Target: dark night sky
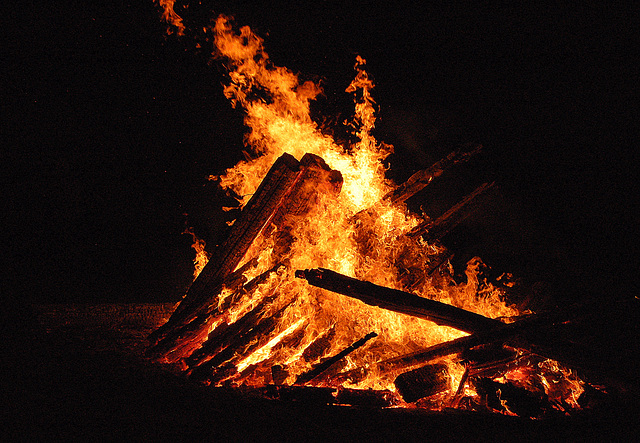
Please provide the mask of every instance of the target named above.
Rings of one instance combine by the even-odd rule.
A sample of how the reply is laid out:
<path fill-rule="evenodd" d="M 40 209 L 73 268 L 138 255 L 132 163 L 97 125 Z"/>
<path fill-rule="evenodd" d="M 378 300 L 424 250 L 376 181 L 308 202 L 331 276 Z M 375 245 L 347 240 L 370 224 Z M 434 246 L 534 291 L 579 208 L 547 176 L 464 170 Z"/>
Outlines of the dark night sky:
<path fill-rule="evenodd" d="M 390 161 L 400 177 L 430 164 L 460 142 L 482 142 L 506 192 L 518 198 L 537 223 L 564 240 L 568 256 L 600 283 L 627 282 L 638 273 L 636 217 L 632 173 L 638 167 L 634 89 L 638 81 L 637 68 L 629 57 L 637 10 L 580 9 L 500 9 L 428 8 L 423 12 L 389 2 L 389 6 L 320 2 L 315 5 L 240 2 L 189 9 L 192 23 L 206 23 L 206 9 L 233 13 L 240 24 L 248 24 L 266 38 L 266 48 L 274 62 L 312 79 L 321 79 L 327 93 L 317 108 L 342 111 L 349 97 L 342 93 L 352 78 L 355 54 L 363 55 L 378 86 L 374 93 L 380 107 L 378 137 L 395 145 L 397 153 Z M 56 7 L 33 4 L 6 12 L 9 25 L 3 47 L 3 131 L 9 138 L 2 151 L 5 234 L 3 267 L 18 298 L 39 301 L 107 301 L 176 300 L 189 282 L 190 238 L 182 233 L 188 212 L 190 225 L 212 215 L 221 198 L 203 178 L 232 165 L 240 156 L 243 135 L 242 118 L 221 96 L 222 69 L 194 48 L 193 40 L 166 36 L 151 1 L 107 5 L 79 2 Z"/>

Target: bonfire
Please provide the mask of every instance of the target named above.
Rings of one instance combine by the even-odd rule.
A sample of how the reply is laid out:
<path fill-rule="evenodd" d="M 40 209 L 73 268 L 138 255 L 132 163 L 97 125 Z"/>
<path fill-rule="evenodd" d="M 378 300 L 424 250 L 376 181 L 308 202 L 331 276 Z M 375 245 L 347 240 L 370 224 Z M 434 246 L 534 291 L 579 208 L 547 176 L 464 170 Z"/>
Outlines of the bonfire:
<path fill-rule="evenodd" d="M 465 282 L 456 282 L 450 263 L 451 253 L 439 239 L 476 208 L 497 186 L 486 182 L 436 220 L 408 211 L 405 201 L 450 169 L 472 159 L 482 147 L 466 145 L 398 186 L 386 178 L 385 160 L 394 149 L 371 135 L 375 124 L 374 86 L 361 56 L 355 59 L 355 77 L 345 92 L 354 96 L 355 110 L 352 124 L 356 142 L 347 146 L 338 143 L 310 117 L 310 104 L 322 91 L 317 83 L 300 81 L 289 69 L 273 65 L 263 48 L 263 40 L 247 27 L 235 28 L 230 17 L 219 16 L 209 30 L 215 39 L 215 56 L 229 71 L 224 93 L 233 106 L 245 110 L 247 159 L 212 179 L 238 199 L 237 215 L 220 245 L 206 245 L 194 236 L 198 253 L 194 281 L 168 321 L 151 335 L 148 354 L 153 360 L 201 383 L 253 391 L 267 397 L 292 398 L 294 392 L 322 392 L 330 403 L 404 407 L 482 409 L 534 417 L 557 411 L 564 413 L 579 408 L 578 399 L 586 383 L 560 361 L 559 347 L 540 330 L 568 320 L 566 311 L 540 315 L 520 311 L 508 302 L 508 285 L 496 285 L 481 276 L 482 262 L 478 257 L 468 261 Z M 182 32 L 184 26 L 168 4 L 165 15 Z"/>

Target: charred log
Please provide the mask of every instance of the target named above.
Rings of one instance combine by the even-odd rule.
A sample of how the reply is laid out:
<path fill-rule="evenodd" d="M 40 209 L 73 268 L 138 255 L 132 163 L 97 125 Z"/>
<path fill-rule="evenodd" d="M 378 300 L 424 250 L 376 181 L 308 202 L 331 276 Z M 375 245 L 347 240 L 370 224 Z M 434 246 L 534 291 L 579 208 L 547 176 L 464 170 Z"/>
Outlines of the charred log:
<path fill-rule="evenodd" d="M 502 324 L 501 322 L 469 311 L 402 291 L 376 285 L 372 283 L 345 276 L 330 270 L 322 268 L 296 271 L 296 277 L 305 279 L 312 285 L 348 296 L 362 301 L 367 304 L 389 310 L 426 319 L 440 325 L 450 326 L 465 332 L 473 332 L 491 329 Z"/>
<path fill-rule="evenodd" d="M 365 336 L 334 356 L 329 358 L 313 367 L 310 371 L 300 374 L 296 380 L 296 384 L 306 384 L 327 370 L 333 365 L 368 342 L 371 338 L 377 337 L 378 333 L 371 332 Z"/>
<path fill-rule="evenodd" d="M 214 357 L 228 345 L 230 340 L 235 337 L 241 337 L 254 327 L 273 301 L 278 297 L 276 293 L 265 298 L 256 306 L 242 317 L 231 324 L 224 323 L 212 331 L 200 348 L 191 355 L 185 361 L 189 367 L 195 367 Z"/>
<path fill-rule="evenodd" d="M 423 189 L 434 179 L 442 175 L 448 169 L 454 165 L 468 161 L 472 157 L 480 152 L 482 148 L 480 144 L 465 152 L 458 150 L 453 152 L 427 169 L 421 170 L 415 173 L 405 182 L 392 191 L 387 194 L 383 197 L 383 201 L 389 202 L 395 204 L 403 202 Z"/>
<path fill-rule="evenodd" d="M 435 220 L 428 220 L 417 226 L 406 235 L 413 237 L 422 236 L 426 241 L 431 242 L 441 239 L 454 228 L 478 210 L 484 203 L 490 194 L 491 190 L 495 189 L 495 183 L 484 183 Z"/>
<path fill-rule="evenodd" d="M 280 263 L 276 263 L 274 266 L 252 279 L 242 286 L 238 288 L 234 294 L 228 297 L 221 303 L 217 306 L 216 312 L 224 312 L 231 307 L 237 302 L 248 294 L 252 293 L 259 285 L 267 281 L 270 276 L 284 266 Z"/>
<path fill-rule="evenodd" d="M 273 383 L 277 385 L 282 385 L 288 377 L 289 373 L 283 366 L 278 364 L 271 367 L 271 374 Z"/>
<path fill-rule="evenodd" d="M 186 323 L 198 315 L 203 306 L 209 303 L 210 297 L 217 295 L 216 286 L 220 284 L 223 278 L 235 269 L 255 239 L 280 206 L 283 198 L 290 189 L 299 174 L 300 164 L 292 155 L 284 153 L 274 164 L 231 228 L 229 234 L 223 243 L 213 251 L 211 258 L 198 277 L 192 284 L 184 298 L 167 323 L 150 336 L 150 340 L 154 342 L 161 338 L 171 329 Z"/>
<path fill-rule="evenodd" d="M 531 366 L 542 359 L 524 350 L 519 352 L 515 349 L 499 346 L 491 346 L 485 347 L 480 347 L 465 351 L 460 356 L 468 362 L 468 367 L 469 376 L 476 377 L 486 377 L 493 378 L 501 376 L 510 371 L 522 366 Z"/>
<path fill-rule="evenodd" d="M 335 403 L 341 405 L 346 405 L 365 408 L 376 408 L 374 409 L 390 407 L 397 403 L 396 397 L 394 393 L 388 390 L 355 389 L 343 388 L 338 388 L 337 392 L 335 395 Z"/>
<path fill-rule="evenodd" d="M 303 324 L 295 331 L 287 336 L 282 338 L 279 343 L 272 348 L 270 357 L 258 363 L 250 365 L 241 372 L 234 376 L 232 381 L 240 381 L 249 379 L 262 378 L 262 384 L 272 383 L 282 384 L 289 374 L 283 366 L 274 364 L 280 359 L 279 351 L 283 349 L 296 349 L 304 336 L 306 325 Z"/>
<path fill-rule="evenodd" d="M 453 398 L 450 403 L 451 407 L 457 408 L 464 395 L 465 386 L 469 378 L 469 365 L 466 365 L 462 376 L 455 394 Z"/>
<path fill-rule="evenodd" d="M 427 365 L 422 367 L 399 375 L 396 379 L 394 383 L 404 401 L 412 403 L 422 398 L 434 395 L 449 389 L 450 379 L 446 364 L 438 363 L 440 364 Z"/>
<path fill-rule="evenodd" d="M 181 357 L 169 357 L 169 354 L 177 354 L 178 350 L 183 348 L 194 340 L 201 332 L 201 330 L 209 325 L 209 316 L 199 316 L 187 324 L 175 329 L 152 347 L 147 350 L 146 355 L 152 359 L 157 360 L 163 357 L 169 362 L 173 362 Z"/>
<path fill-rule="evenodd" d="M 329 347 L 336 333 L 335 325 L 332 325 L 331 327 L 319 335 L 303 352 L 302 356 L 306 362 L 311 362 L 315 361 L 321 357 Z"/>
<path fill-rule="evenodd" d="M 252 347 L 258 346 L 256 341 L 252 346 L 252 342 L 262 336 L 266 336 L 274 329 L 281 314 L 283 313 L 287 306 L 284 306 L 271 316 L 263 319 L 245 332 L 235 337 L 227 342 L 223 350 L 219 352 L 209 360 L 194 367 L 189 375 L 191 379 L 199 381 L 213 381 L 220 380 L 222 375 L 229 369 L 224 367 L 216 371 L 218 367 L 234 358 L 235 355 L 246 355 Z M 225 378 L 236 372 L 228 373 Z"/>
<path fill-rule="evenodd" d="M 537 332 L 542 328 L 548 328 L 567 321 L 580 315 L 579 309 L 575 308 L 565 311 L 554 311 L 544 314 L 532 315 L 512 323 L 506 324 L 498 322 L 496 327 L 446 342 L 440 343 L 423 350 L 403 355 L 382 361 L 375 365 L 385 370 L 410 368 L 423 365 L 437 358 L 460 353 L 481 345 L 496 345 L 509 344 L 522 349 L 541 348 L 532 344 L 530 340 L 536 340 Z"/>
<path fill-rule="evenodd" d="M 478 378 L 474 384 L 477 392 L 488 407 L 494 410 L 513 415 L 517 415 L 522 417 L 537 418 L 552 410 L 552 406 L 543 392 L 539 393 L 535 393 L 509 383 L 500 383 L 487 378 Z"/>
<path fill-rule="evenodd" d="M 176 326 L 162 334 L 163 338 L 155 343 L 156 344 L 148 349 L 147 355 L 153 358 L 158 358 L 175 352 L 178 348 L 184 347 L 185 344 L 193 342 L 202 332 L 205 327 L 207 328 L 216 321 L 220 317 L 215 313 L 220 313 L 224 311 L 232 301 L 233 297 L 228 297 L 223 304 L 217 305 L 212 304 L 218 300 L 214 296 L 210 304 L 202 309 L 200 314 L 188 322 L 181 326 Z M 216 296 L 221 292 L 223 288 L 228 288 L 232 290 L 242 285 L 246 280 L 243 275 L 244 272 L 257 264 L 257 260 L 251 260 L 240 268 L 225 278 L 224 282 L 216 288 Z M 250 282 L 242 288 L 246 288 L 252 283 Z M 169 359 L 170 362 L 176 359 Z"/>
<path fill-rule="evenodd" d="M 256 192 L 232 227 L 228 238 L 216 251 L 168 322 L 150 336 L 150 340 L 155 343 L 162 341 L 162 345 L 151 351 L 156 355 L 171 352 L 180 345 L 179 341 L 190 341 L 204 333 L 196 325 L 211 324 L 216 320 L 207 317 L 225 310 L 240 297 L 253 289 L 281 266 L 280 261 L 288 250 L 293 240 L 289 232 L 292 228 L 315 204 L 321 192 L 335 195 L 339 193 L 342 185 L 342 177 L 340 173 L 329 168 L 321 157 L 311 154 L 305 154 L 299 164 L 292 156 L 285 154 L 276 161 Z M 225 283 L 230 270 L 237 266 L 261 231 L 266 236 L 276 234 L 276 242 L 271 259 L 275 266 L 250 282 L 241 290 L 221 303 L 217 300 L 224 283 L 217 283 L 222 278 Z M 249 263 L 255 264 L 255 258 L 230 275 L 242 274 Z M 206 319 L 204 323 L 200 319 L 198 324 L 191 324 L 196 318 Z"/>
<path fill-rule="evenodd" d="M 308 214 L 317 203 L 320 194 L 325 194 L 335 196 L 340 193 L 343 181 L 341 173 L 330 168 L 321 157 L 307 152 L 300 161 L 300 172 L 279 209 L 274 215 L 265 231 L 266 237 L 275 232 L 275 244 L 272 256 L 275 261 L 281 260 L 288 252 L 294 239 L 291 232 L 301 218 Z"/>

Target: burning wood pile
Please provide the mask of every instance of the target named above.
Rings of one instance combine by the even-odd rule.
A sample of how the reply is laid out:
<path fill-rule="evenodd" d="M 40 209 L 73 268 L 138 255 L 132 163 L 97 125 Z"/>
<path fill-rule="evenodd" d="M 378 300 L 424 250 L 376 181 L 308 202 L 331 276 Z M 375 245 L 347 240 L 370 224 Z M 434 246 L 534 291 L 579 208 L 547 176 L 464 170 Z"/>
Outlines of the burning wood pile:
<path fill-rule="evenodd" d="M 479 258 L 468 262 L 465 283 L 455 282 L 449 263 L 452 253 L 439 240 L 477 209 L 496 188 L 494 184 L 483 184 L 436 220 L 412 214 L 403 203 L 447 171 L 477 154 L 479 147 L 456 151 L 427 169 L 419 171 L 398 187 L 385 180 L 382 161 L 392 149 L 370 135 L 375 120 L 370 92 L 373 85 L 363 68 L 364 60 L 358 58 L 356 80 L 346 89 L 356 97 L 356 144 L 344 148 L 322 133 L 309 116 L 309 103 L 320 91 L 310 82 L 300 84 L 292 72 L 271 65 L 259 39 L 246 27 L 235 33 L 226 17 L 219 17 L 213 29 L 218 56 L 225 59 L 230 72 L 225 95 L 246 110 L 246 124 L 253 129 L 246 140 L 255 153 L 217 179 L 221 186 L 237 194 L 243 205 L 222 243 L 210 249 L 210 257 L 169 320 L 150 336 L 149 356 L 159 362 L 172 365 L 191 379 L 218 386 L 234 387 L 278 399 L 314 398 L 321 403 L 485 410 L 532 417 L 580 408 L 578 399 L 588 385 L 557 360 L 571 366 L 571 356 L 563 351 L 562 340 L 554 337 L 554 326 L 572 319 L 568 312 L 523 315 L 506 301 L 506 290 L 481 278 Z"/>
<path fill-rule="evenodd" d="M 554 362 L 532 352 L 544 348 L 545 340 L 536 335 L 538 329 L 568 319 L 564 314 L 511 318 L 506 322 L 408 292 L 363 281 L 324 268 L 292 270 L 290 254 L 295 240 L 296 225 L 303 225 L 321 199 L 332 200 L 340 191 L 343 177 L 316 155 L 306 154 L 299 162 L 290 154 L 283 154 L 274 164 L 232 226 L 226 239 L 215 251 L 167 323 L 153 333 L 150 353 L 156 360 L 177 364 L 193 379 L 217 385 L 262 387 L 264 395 L 295 399 L 295 387 L 310 386 L 328 388 L 319 391 L 329 403 L 349 403 L 385 406 L 419 402 L 424 406 L 480 408 L 478 397 L 483 395 L 486 407 L 536 417 L 547 409 L 576 407 L 582 381 Z M 300 315 L 301 302 L 286 287 L 305 285 L 292 280 L 294 276 L 311 285 L 304 289 L 317 298 L 327 297 L 327 290 L 345 297 L 334 296 L 333 302 L 348 304 L 351 298 L 384 311 L 403 314 L 409 321 L 422 318 L 427 329 L 433 323 L 470 334 L 424 348 L 372 362 L 365 354 L 385 355 L 389 344 L 378 342 L 379 332 L 372 331 L 356 340 L 353 332 L 340 340 L 338 318 L 316 319 L 322 312 L 309 306 Z M 424 221 L 404 235 L 418 247 L 427 237 L 432 243 L 472 211 L 481 197 L 493 187 L 484 184 L 436 220 Z M 424 187 L 448 167 L 465 160 L 473 153 L 455 152 L 431 168 L 417 173 L 409 181 L 386 196 L 383 200 L 401 201 Z M 537 372 L 541 381 L 547 378 L 562 379 L 564 392 L 551 393 L 538 385 L 537 396 L 521 385 L 519 377 L 526 377 L 526 384 L 532 383 L 529 372 Z M 442 252 L 437 252 L 435 263 L 404 278 L 413 285 L 442 266 Z M 374 214 L 372 209 L 354 214 L 350 222 L 361 227 L 361 220 Z M 387 389 L 378 389 L 372 378 L 391 382 Z M 376 390 L 348 389 L 361 384 Z M 362 355 L 350 361 L 347 357 L 359 350 Z M 326 325 L 319 331 L 314 323 Z"/>

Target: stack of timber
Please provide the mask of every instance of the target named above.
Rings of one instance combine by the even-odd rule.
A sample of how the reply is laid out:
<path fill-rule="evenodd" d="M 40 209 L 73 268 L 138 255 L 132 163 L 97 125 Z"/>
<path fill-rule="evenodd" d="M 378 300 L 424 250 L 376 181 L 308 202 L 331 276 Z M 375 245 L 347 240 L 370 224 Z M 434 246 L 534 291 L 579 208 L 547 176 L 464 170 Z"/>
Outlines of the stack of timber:
<path fill-rule="evenodd" d="M 224 324 L 225 310 L 229 303 L 252 292 L 260 281 L 277 270 L 292 241 L 290 233 L 292 225 L 307 214 L 315 204 L 319 194 L 337 195 L 341 191 L 342 177 L 340 173 L 328 167 L 320 157 L 307 153 L 299 162 L 292 156 L 286 153 L 277 159 L 253 195 L 231 227 L 225 240 L 213 251 L 207 264 L 193 283 L 169 320 L 148 338 L 152 345 L 147 354 L 158 361 L 175 362 L 190 355 L 205 343 L 209 346 L 208 331 L 222 320 Z M 245 282 L 243 275 L 246 270 L 257 265 L 255 257 L 246 257 L 249 250 L 259 237 L 275 236 L 271 260 L 273 267 L 252 281 Z M 249 313 L 250 320 L 245 321 L 251 329 L 252 323 L 268 310 L 274 297 L 265 297 L 258 312 Z M 235 293 L 221 302 L 219 296 L 224 288 L 230 289 Z"/>
<path fill-rule="evenodd" d="M 322 268 L 295 271 L 295 276 L 305 280 L 311 285 L 346 296 L 383 309 L 424 319 L 468 333 L 463 337 L 347 371 L 343 371 L 345 356 L 370 344 L 378 335 L 375 330 L 333 355 L 327 353 L 336 334 L 335 324 L 318 333 L 300 355 L 310 369 L 291 380 L 287 367 L 271 358 L 249 366 L 239 366 L 241 360 L 269 341 L 292 299 L 274 288 L 252 304 L 250 308 L 237 317 L 229 315 L 230 307 L 252 296 L 258 286 L 287 265 L 285 258 L 293 242 L 293 228 L 309 214 L 321 194 L 336 197 L 340 192 L 343 180 L 340 172 L 333 170 L 318 156 L 307 154 L 299 161 L 285 153 L 273 165 L 230 229 L 225 240 L 213 251 L 210 259 L 168 321 L 151 335 L 148 355 L 158 361 L 179 364 L 192 379 L 214 384 L 231 383 L 257 373 L 267 385 L 264 396 L 281 399 L 304 397 L 312 388 L 322 401 L 343 404 L 369 403 L 389 406 L 391 393 L 358 392 L 340 387 L 338 392 L 325 386 L 341 386 L 346 382 L 356 382 L 371 371 L 390 374 L 403 401 L 409 403 L 440 394 L 450 388 L 452 379 L 442 361 L 443 357 L 454 358 L 466 367 L 450 404 L 455 407 L 461 402 L 465 384 L 475 384 L 479 390 L 489 393 L 499 389 L 491 379 L 520 366 L 525 366 L 549 357 L 579 367 L 582 362 L 572 353 L 566 353 L 567 344 L 553 336 L 554 327 L 580 316 L 580 309 L 525 316 L 508 323 L 407 292 L 377 285 Z M 435 220 L 428 219 L 406 235 L 407 239 L 437 242 L 479 209 L 496 189 L 494 183 L 484 183 Z M 467 152 L 456 151 L 426 170 L 417 172 L 406 182 L 382 198 L 385 203 L 399 204 L 414 195 L 454 165 L 465 162 L 481 149 L 477 147 Z M 243 275 L 258 265 L 256 250 L 267 238 L 272 248 L 267 269 L 249 281 Z M 453 255 L 443 246 L 443 251 L 412 283 L 416 284 Z M 297 347 L 304 334 L 303 323 L 278 343 L 279 347 Z M 352 221 L 357 226 L 365 226 L 364 217 L 375 217 L 375 206 L 355 215 Z M 232 295 L 220 297 L 224 290 Z M 512 389 L 515 399 L 519 391 Z"/>

